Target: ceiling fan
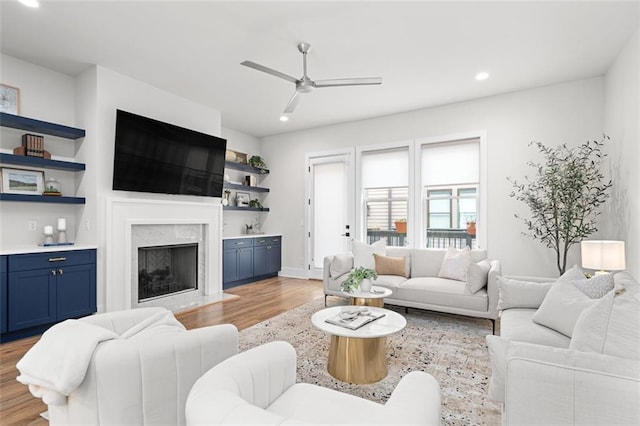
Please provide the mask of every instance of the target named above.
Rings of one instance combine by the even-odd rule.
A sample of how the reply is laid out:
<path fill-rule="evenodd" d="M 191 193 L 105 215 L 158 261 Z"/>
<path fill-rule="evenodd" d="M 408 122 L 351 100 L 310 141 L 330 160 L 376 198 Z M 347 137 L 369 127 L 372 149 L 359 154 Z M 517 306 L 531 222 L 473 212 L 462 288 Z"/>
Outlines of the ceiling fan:
<path fill-rule="evenodd" d="M 311 49 L 311 45 L 302 41 L 297 47 L 299 51 L 303 54 L 303 76 L 299 79 L 293 77 L 289 75 L 256 63 L 251 61 L 245 61 L 240 64 L 272 75 L 286 80 L 296 84 L 296 89 L 284 110 L 284 113 L 292 113 L 300 100 L 299 94 L 311 92 L 315 88 L 319 88 L 345 86 L 374 85 L 380 85 L 382 82 L 382 77 L 332 79 L 326 80 L 311 80 L 307 74 L 307 55 Z"/>

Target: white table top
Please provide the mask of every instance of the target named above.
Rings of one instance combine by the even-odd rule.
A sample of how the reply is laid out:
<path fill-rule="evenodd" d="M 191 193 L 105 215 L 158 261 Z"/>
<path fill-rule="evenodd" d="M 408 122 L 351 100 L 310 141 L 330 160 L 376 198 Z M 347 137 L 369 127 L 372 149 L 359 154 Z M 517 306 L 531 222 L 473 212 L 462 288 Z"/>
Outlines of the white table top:
<path fill-rule="evenodd" d="M 344 337 L 359 338 L 374 338 L 387 336 L 402 330 L 406 325 L 406 319 L 401 315 L 396 312 L 382 308 L 372 307 L 366 307 L 371 311 L 377 313 L 385 313 L 383 317 L 373 321 L 355 330 L 351 330 L 347 328 L 325 322 L 326 319 L 339 314 L 343 308 L 353 308 L 353 306 L 337 306 L 324 309 L 313 314 L 311 320 L 314 326 L 321 330 L 333 335 Z"/>
<path fill-rule="evenodd" d="M 342 292 L 347 296 L 351 297 L 360 298 L 374 299 L 387 297 L 392 294 L 392 290 L 381 286 L 372 286 L 372 290 L 380 291 L 380 293 L 367 292 L 363 292 L 360 288 L 356 289 L 351 292 Z"/>

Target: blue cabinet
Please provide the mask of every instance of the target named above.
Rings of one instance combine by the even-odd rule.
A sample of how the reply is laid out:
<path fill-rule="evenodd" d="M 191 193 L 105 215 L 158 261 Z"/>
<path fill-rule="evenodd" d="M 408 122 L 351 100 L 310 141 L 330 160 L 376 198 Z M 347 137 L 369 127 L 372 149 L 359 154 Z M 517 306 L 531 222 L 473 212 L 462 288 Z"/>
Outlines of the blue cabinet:
<path fill-rule="evenodd" d="M 7 330 L 7 267 L 6 269 L 7 261 L 7 256 L 2 255 L 0 258 L 0 333 L 5 333 Z"/>
<path fill-rule="evenodd" d="M 6 330 L 3 329 L 3 341 L 14 338 L 40 333 L 51 325 L 66 319 L 82 317 L 96 312 L 96 250 L 85 250 L 7 255 L 7 280 L 6 291 L 2 291 L 7 304 L 6 317 Z"/>
<path fill-rule="evenodd" d="M 281 268 L 281 236 L 274 236 L 270 237 L 257 237 L 223 240 L 223 288 L 228 288 L 273 276 L 277 276 L 278 272 Z"/>

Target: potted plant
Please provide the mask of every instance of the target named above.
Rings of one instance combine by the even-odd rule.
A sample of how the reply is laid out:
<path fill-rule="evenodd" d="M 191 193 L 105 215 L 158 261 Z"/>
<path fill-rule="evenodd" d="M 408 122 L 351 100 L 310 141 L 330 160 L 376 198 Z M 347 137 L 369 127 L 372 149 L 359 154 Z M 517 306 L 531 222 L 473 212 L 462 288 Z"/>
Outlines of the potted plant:
<path fill-rule="evenodd" d="M 472 236 L 476 235 L 476 222 L 472 220 L 466 222 L 466 231 L 468 235 Z"/>
<path fill-rule="evenodd" d="M 251 166 L 260 169 L 260 173 L 266 173 L 266 168 L 267 168 L 266 164 L 262 158 L 261 156 L 254 155 L 249 158 L 248 163 Z"/>
<path fill-rule="evenodd" d="M 343 292 L 353 292 L 353 290 L 357 289 L 362 285 L 361 291 L 371 291 L 371 279 L 377 279 L 377 274 L 374 270 L 362 267 L 357 267 L 350 273 L 345 281 L 341 284 Z"/>
<path fill-rule="evenodd" d="M 515 217 L 523 221 L 528 231 L 527 235 L 539 240 L 548 247 L 555 250 L 558 270 L 561 275 L 565 272 L 569 248 L 597 230 L 597 217 L 600 213 L 599 208 L 609 197 L 608 191 L 612 185 L 612 181 L 606 179 L 600 168 L 602 159 L 608 154 L 603 152 L 604 142 L 610 138 L 605 135 L 602 141 L 588 141 L 572 149 L 565 144 L 552 149 L 539 142 L 533 142 L 544 157 L 545 163 L 527 162 L 529 166 L 533 167 L 536 173 L 534 178 L 525 177 L 525 183 L 521 183 L 511 178 L 507 178 L 513 185 L 514 189 L 509 195 L 526 204 L 531 211 L 531 218 L 526 218 L 516 214 Z"/>
<path fill-rule="evenodd" d="M 407 232 L 407 226 L 406 219 L 402 218 L 404 219 L 399 219 L 395 221 L 395 228 L 397 233 L 406 234 Z"/>

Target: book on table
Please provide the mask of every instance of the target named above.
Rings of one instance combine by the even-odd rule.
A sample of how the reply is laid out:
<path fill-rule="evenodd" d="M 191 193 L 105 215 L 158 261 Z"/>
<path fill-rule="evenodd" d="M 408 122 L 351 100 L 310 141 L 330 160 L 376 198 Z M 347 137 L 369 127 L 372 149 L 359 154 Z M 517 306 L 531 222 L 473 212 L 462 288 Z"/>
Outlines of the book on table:
<path fill-rule="evenodd" d="M 384 316 L 385 316 L 385 313 L 379 312 L 375 312 L 366 309 L 362 310 L 357 310 L 355 312 L 344 311 L 336 315 L 326 319 L 325 322 L 336 325 L 353 330 L 355 330 L 363 326 Z"/>

